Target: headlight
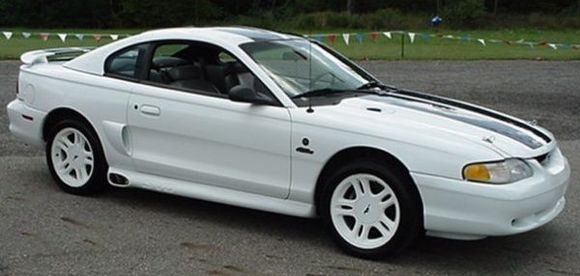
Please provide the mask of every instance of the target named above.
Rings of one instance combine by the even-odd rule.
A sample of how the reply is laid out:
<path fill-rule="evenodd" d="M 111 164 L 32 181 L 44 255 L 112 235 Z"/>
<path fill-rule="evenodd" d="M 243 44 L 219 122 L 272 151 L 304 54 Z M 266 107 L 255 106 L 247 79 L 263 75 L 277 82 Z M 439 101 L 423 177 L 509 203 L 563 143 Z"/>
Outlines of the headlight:
<path fill-rule="evenodd" d="M 503 161 L 488 163 L 476 163 L 465 166 L 463 170 L 463 175 L 464 179 L 472 181 L 499 184 L 503 184 L 515 182 L 532 176 L 533 174 L 532 168 L 524 161 L 519 159 L 508 159 Z"/>

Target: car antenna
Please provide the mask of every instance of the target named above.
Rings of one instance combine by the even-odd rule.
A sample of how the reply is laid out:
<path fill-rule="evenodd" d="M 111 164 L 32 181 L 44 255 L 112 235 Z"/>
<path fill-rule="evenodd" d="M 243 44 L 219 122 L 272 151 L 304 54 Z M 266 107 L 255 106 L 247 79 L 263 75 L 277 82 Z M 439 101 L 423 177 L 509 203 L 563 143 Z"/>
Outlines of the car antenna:
<path fill-rule="evenodd" d="M 312 89 L 312 42 L 309 38 L 308 40 L 309 44 L 309 54 L 308 58 L 309 64 L 309 87 L 308 91 L 311 91 Z M 308 104 L 307 113 L 312 113 L 314 112 L 311 101 L 312 97 L 308 97 Z"/>

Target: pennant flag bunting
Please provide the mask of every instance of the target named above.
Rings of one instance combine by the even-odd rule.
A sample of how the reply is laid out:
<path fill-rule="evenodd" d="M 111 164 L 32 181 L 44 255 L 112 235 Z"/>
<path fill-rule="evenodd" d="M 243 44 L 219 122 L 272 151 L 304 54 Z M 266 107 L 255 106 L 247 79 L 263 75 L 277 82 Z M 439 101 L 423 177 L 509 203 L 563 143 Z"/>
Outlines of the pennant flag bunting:
<path fill-rule="evenodd" d="M 66 33 L 58 33 L 57 35 L 63 43 L 65 42 L 67 35 Z"/>
<path fill-rule="evenodd" d="M 7 40 L 10 40 L 13 34 L 12 32 L 3 32 L 4 37 L 5 36 Z"/>
<path fill-rule="evenodd" d="M 356 33 L 356 40 L 360 43 L 362 43 L 364 38 L 364 35 L 361 33 Z"/>
<path fill-rule="evenodd" d="M 349 33 L 343 33 L 342 36 L 344 41 L 346 45 L 349 45 L 349 41 L 350 35 Z"/>
<path fill-rule="evenodd" d="M 416 33 L 409 32 L 408 34 L 410 39 L 410 42 L 413 43 L 414 43 L 415 38 L 416 34 Z"/>
<path fill-rule="evenodd" d="M 465 42 L 469 41 L 476 42 L 486 47 L 488 43 L 502 44 L 507 46 L 512 45 L 517 45 L 528 46 L 531 48 L 539 47 L 548 48 L 555 50 L 560 50 L 569 49 L 580 50 L 580 44 L 555 43 L 544 41 L 535 42 L 527 41 L 523 38 L 518 40 L 501 40 L 495 39 L 473 38 L 468 34 L 463 34 L 460 36 L 456 36 L 439 32 L 435 33 L 418 33 L 402 31 L 386 31 L 379 32 L 330 34 L 318 34 L 306 35 L 304 36 L 320 42 L 324 40 L 333 46 L 341 36 L 346 46 L 350 44 L 351 35 L 355 35 L 355 40 L 359 43 L 363 43 L 366 35 L 371 42 L 378 42 L 382 35 L 389 39 L 393 39 L 393 34 L 401 34 L 403 37 L 409 35 L 410 43 L 414 43 L 418 35 L 424 42 L 428 42 L 433 38 L 439 37 L 440 38 L 458 40 Z M 85 36 L 93 37 L 97 43 L 101 41 L 103 37 L 107 37 L 114 41 L 118 40 L 121 37 L 127 37 L 131 35 L 127 34 L 100 34 L 94 33 L 84 34 L 80 33 L 74 34 L 67 33 L 29 32 L 20 32 L 22 38 L 27 39 L 37 35 L 44 41 L 47 41 L 51 35 L 55 35 L 65 44 L 67 37 L 74 35 L 80 41 L 84 40 Z M 12 31 L 0 31 L 7 41 L 14 36 Z"/>

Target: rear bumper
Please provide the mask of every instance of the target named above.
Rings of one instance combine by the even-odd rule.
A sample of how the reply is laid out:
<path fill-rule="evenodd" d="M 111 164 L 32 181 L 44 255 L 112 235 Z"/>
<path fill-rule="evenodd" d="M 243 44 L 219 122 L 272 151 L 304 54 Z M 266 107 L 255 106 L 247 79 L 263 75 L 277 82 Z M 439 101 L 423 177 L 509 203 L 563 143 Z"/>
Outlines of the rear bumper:
<path fill-rule="evenodd" d="M 533 159 L 527 161 L 534 170 L 534 175 L 529 178 L 512 184 L 502 185 L 480 184 L 461 180 L 451 179 L 415 173 L 411 174 L 419 188 L 423 200 L 425 217 L 425 226 L 428 235 L 458 239 L 477 239 L 489 236 L 498 236 L 515 234 L 525 232 L 539 227 L 551 221 L 563 210 L 565 203 L 564 195 L 568 186 L 570 175 L 570 170 L 568 162 L 558 149 L 554 149 L 549 159 L 541 164 Z"/>
<path fill-rule="evenodd" d="M 39 146 L 44 145 L 44 142 L 42 132 L 42 127 L 46 113 L 29 107 L 21 100 L 15 99 L 7 105 L 7 111 L 10 123 L 9 128 L 10 132 L 17 137 L 21 139 L 26 143 Z"/>

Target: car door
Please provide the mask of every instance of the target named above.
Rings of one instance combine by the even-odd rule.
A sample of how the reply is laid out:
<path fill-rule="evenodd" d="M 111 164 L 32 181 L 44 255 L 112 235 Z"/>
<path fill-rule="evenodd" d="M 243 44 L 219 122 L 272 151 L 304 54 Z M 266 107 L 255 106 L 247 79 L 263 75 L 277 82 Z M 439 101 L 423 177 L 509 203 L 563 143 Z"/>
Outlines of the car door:
<path fill-rule="evenodd" d="M 289 111 L 280 105 L 258 105 L 230 101 L 225 94 L 208 88 L 212 83 L 204 74 L 202 66 L 209 66 L 208 61 L 211 57 L 200 55 L 196 51 L 208 55 L 220 50 L 215 46 L 202 43 L 179 42 L 157 43 L 151 46 L 149 68 L 147 79 L 137 86 L 130 99 L 128 114 L 128 121 L 134 165 L 141 172 L 208 185 L 282 198 L 288 196 L 290 181 L 290 139 L 291 125 Z M 198 79 L 178 79 L 185 76 Z M 182 61 L 177 59 L 186 59 L 186 64 Z M 175 68 L 186 69 L 180 71 Z"/>

